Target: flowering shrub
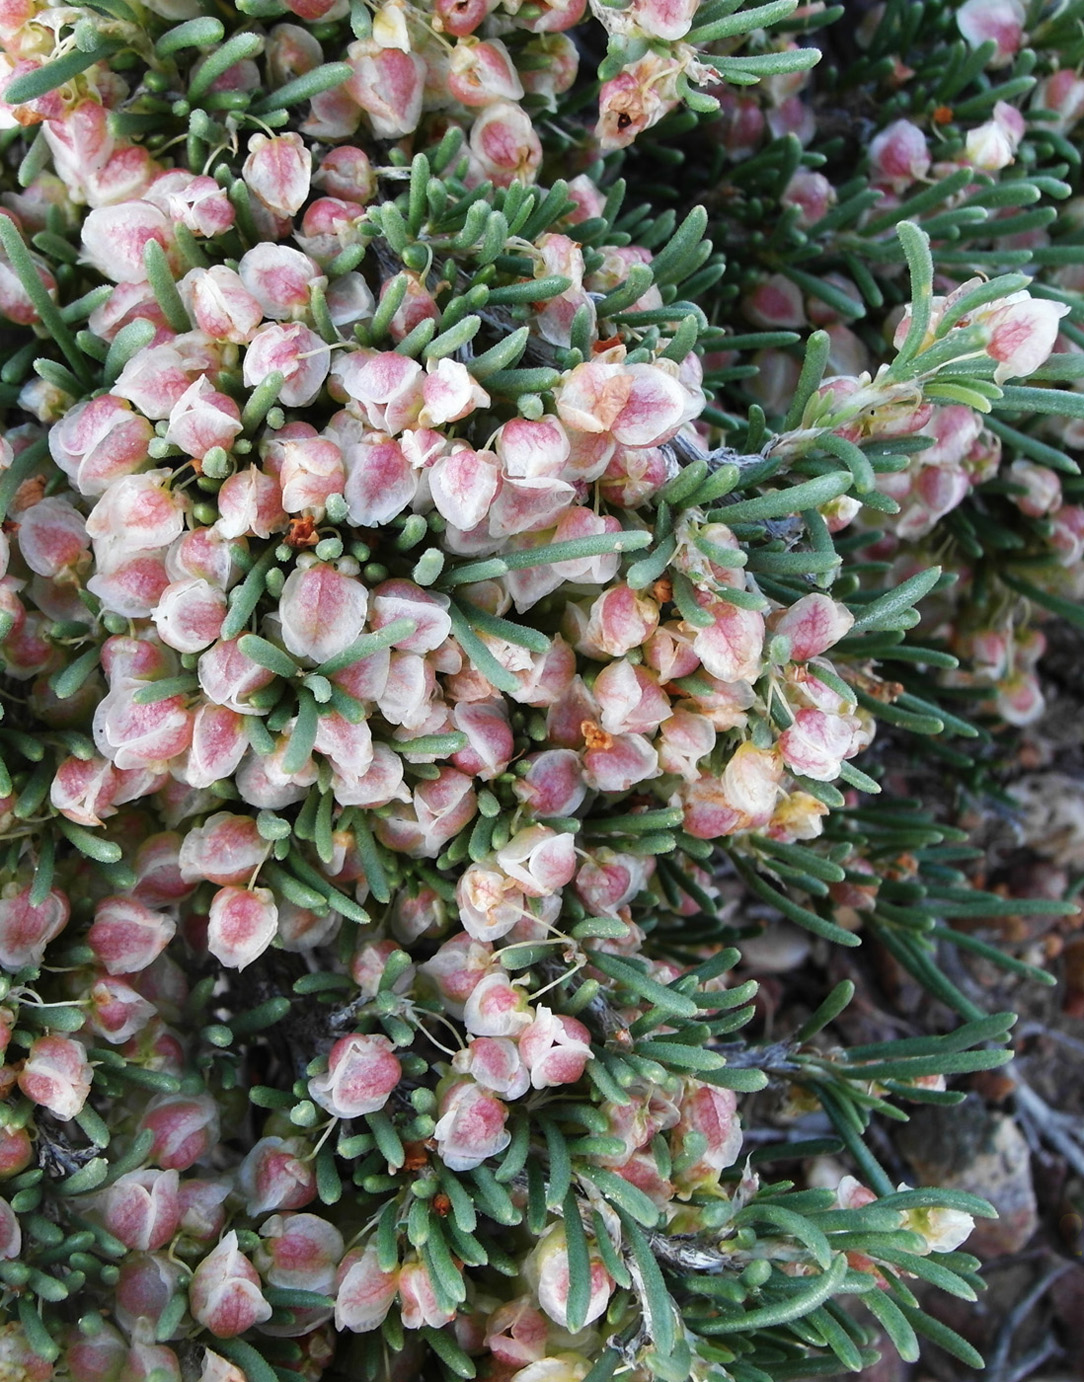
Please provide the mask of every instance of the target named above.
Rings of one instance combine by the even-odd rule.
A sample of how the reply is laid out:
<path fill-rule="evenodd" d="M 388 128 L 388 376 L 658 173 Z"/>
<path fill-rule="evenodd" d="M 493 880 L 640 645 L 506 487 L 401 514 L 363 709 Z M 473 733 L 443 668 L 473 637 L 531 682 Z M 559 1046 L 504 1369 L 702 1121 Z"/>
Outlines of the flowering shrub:
<path fill-rule="evenodd" d="M 942 1076 L 1001 1064 L 1011 1015 L 984 1017 L 932 962 L 928 932 L 991 906 L 950 869 L 917 881 L 885 863 L 941 837 L 913 813 L 858 806 L 881 774 L 856 762 L 879 730 L 980 733 L 937 701 L 964 689 L 987 718 L 1020 725 L 1036 713 L 1042 633 L 1023 624 L 1020 597 L 1073 618 L 1084 527 L 1062 481 L 1083 396 L 1019 381 L 1079 379 L 1076 282 L 1037 283 L 1012 265 L 1077 265 L 1035 238 L 1051 218 L 1003 227 L 1015 248 L 955 253 L 964 228 L 1071 188 L 1053 173 L 1015 176 L 1084 111 L 1077 80 L 1049 61 L 1042 94 L 995 74 L 1017 58 L 1030 12 L 975 0 L 937 12 L 959 28 L 960 103 L 938 166 L 924 126 L 891 109 L 863 152 L 870 186 L 833 185 L 807 83 L 821 52 L 801 36 L 840 17 L 821 5 L 664 4 L 243 0 L 218 19 L 187 0 L 52 7 L 26 1 L 3 12 L 2 389 L 0 655 L 7 690 L 2 771 L 0 1266 L 5 1376 L 83 1380 L 482 1377 L 500 1382 L 781 1377 L 869 1363 L 875 1330 L 848 1314 L 848 1298 L 911 1359 L 924 1332 L 971 1362 L 974 1350 L 918 1307 L 912 1277 L 973 1297 L 977 1260 L 958 1250 L 986 1202 L 955 1192 L 894 1186 L 861 1137 L 871 1114 L 896 1098 L 952 1102 Z M 724 869 L 757 901 L 828 943 L 880 942 L 965 1021 L 942 1038 L 847 1051 L 820 1037 L 850 999 L 846 982 L 772 1047 L 741 1040 L 757 986 L 734 975 L 743 928 L 719 899 Z M 739 1095 L 786 1086 L 795 1119 L 820 1108 L 860 1171 L 831 1190 L 767 1181 L 743 1144 Z M 695 125 L 730 179 L 682 216 L 649 212 L 650 172 Z M 989 551 L 1043 545 L 991 619 L 976 592 L 985 495 L 1013 508 L 1028 532 Z M 873 15 L 859 37 L 904 59 L 918 40 Z M 722 259 L 703 235 L 738 240 L 774 204 L 780 223 Z M 1052 419 L 1053 440 L 993 418 L 995 406 Z M 928 647 L 905 639 L 926 611 Z"/>

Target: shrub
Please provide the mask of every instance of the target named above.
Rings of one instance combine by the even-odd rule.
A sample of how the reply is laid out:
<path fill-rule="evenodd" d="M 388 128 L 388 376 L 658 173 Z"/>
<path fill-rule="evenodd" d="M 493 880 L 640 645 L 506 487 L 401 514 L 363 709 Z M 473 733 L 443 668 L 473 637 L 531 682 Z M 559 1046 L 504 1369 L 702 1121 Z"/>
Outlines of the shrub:
<path fill-rule="evenodd" d="M 0 1239 L 5 1376 L 241 1382 L 482 1376 L 495 1382 L 764 1381 L 866 1367 L 879 1332 L 910 1360 L 922 1334 L 974 1365 L 974 1349 L 922 1308 L 913 1281 L 974 1298 L 978 1259 L 958 1250 L 987 1203 L 956 1191 L 893 1185 L 864 1136 L 872 1116 L 959 1099 L 945 1078 L 1002 1064 L 1012 1014 L 984 1015 L 937 961 L 957 945 L 1043 978 L 971 933 L 991 914 L 1072 909 L 977 891 L 932 804 L 881 794 L 884 742 L 945 733 L 928 748 L 980 793 L 1011 729 L 1037 717 L 1044 617 L 1077 622 L 1084 515 L 1073 449 L 1081 418 L 1081 226 L 1075 194 L 1083 5 L 998 0 L 865 6 L 857 28 L 839 5 L 598 2 L 249 0 L 209 13 L 194 0 L 107 0 L 56 8 L 18 0 L 3 14 L 2 447 L 3 868 L 3 1205 Z M 939 1034 L 847 1050 L 826 1035 L 854 992 L 844 981 L 771 1040 L 747 1036 L 757 985 L 733 973 L 765 913 L 835 945 L 879 944 L 961 1023 Z M 829 1190 L 773 1177 L 763 1168 L 829 1151 L 849 1157 L 854 1173 Z M 743 1146 L 740 1097 L 772 1084 L 787 1097 L 759 1147 Z"/>

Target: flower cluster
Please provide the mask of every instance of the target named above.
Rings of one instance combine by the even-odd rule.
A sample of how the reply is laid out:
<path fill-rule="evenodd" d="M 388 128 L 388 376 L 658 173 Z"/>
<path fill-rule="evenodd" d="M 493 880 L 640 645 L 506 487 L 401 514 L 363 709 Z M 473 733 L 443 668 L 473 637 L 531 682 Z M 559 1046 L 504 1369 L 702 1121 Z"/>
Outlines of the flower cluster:
<path fill-rule="evenodd" d="M 0 1278 L 13 1304 L 0 1333 L 4 1376 L 96 1382 L 482 1374 L 493 1382 L 706 1376 L 743 1355 L 711 1341 L 755 1326 L 784 1300 L 848 1367 L 858 1352 L 820 1305 L 845 1289 L 892 1296 L 931 1254 L 947 1280 L 980 1201 L 847 1181 L 788 1207 L 742 1158 L 738 1097 L 770 1077 L 727 1038 L 754 1015 L 718 887 L 720 868 L 818 937 L 851 945 L 883 882 L 855 844 L 825 834 L 849 792 L 879 787 L 854 761 L 888 723 L 922 717 L 875 660 L 912 625 L 940 573 L 913 554 L 974 492 L 1006 475 L 988 404 L 1048 364 L 1069 306 L 1014 275 L 935 281 L 936 235 L 905 219 L 898 232 L 911 283 L 875 354 L 850 324 L 868 283 L 754 268 L 730 298 L 750 326 L 759 369 L 744 422 L 717 407 L 740 350 L 698 304 L 722 275 L 699 207 L 671 226 L 623 209 L 618 153 L 646 130 L 698 117 L 737 165 L 769 140 L 800 151 L 817 133 L 807 82 L 818 51 L 771 28 L 814 21 L 822 5 L 715 3 L 245 0 L 224 24 L 180 0 L 70 8 L 25 1 L 0 14 L 0 122 L 19 157 L 0 207 L 0 309 L 17 343 L 0 373 L 0 663 L 8 690 L 0 797 L 5 852 L 0 890 Z M 876 214 L 905 213 L 927 177 L 955 180 L 960 201 L 1017 158 L 1026 117 L 1002 99 L 941 165 L 917 123 L 897 118 L 868 148 Z M 1010 724 L 1034 714 L 1040 638 L 978 626 L 950 684 L 989 695 Z M 1007 466 L 1011 499 L 1078 566 L 1084 523 L 1053 470 L 1025 454 Z M 816 1046 L 816 1023 L 788 1049 L 784 1073 L 805 1090 L 873 1089 L 878 1067 Z M 781 194 L 786 226 L 815 229 L 839 201 L 825 174 L 794 164 Z M 602 50 L 597 110 L 585 111 L 577 28 Z M 900 579 L 858 592 L 841 551 Z M 930 1088 L 921 1058 L 870 1099 Z M 969 43 L 990 30 L 990 6 L 968 1 L 958 18 Z M 991 64 L 1012 59 L 1011 6 L 997 20 Z M 1053 73 L 1045 100 L 1076 110 L 1081 93 Z M 783 334 L 817 325 L 802 365 Z M 821 1346 L 799 1333 L 780 1357 Z"/>

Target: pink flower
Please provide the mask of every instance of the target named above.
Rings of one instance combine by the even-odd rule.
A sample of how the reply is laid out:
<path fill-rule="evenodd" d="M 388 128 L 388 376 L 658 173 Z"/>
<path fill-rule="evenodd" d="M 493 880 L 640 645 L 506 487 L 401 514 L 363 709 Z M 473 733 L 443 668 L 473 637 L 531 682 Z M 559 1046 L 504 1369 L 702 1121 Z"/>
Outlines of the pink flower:
<path fill-rule="evenodd" d="M 446 455 L 438 458 L 428 473 L 430 492 L 438 512 L 455 527 L 468 531 L 480 524 L 489 511 L 497 493 L 500 477 L 493 453 L 486 451 L 476 451 L 464 446 L 459 446 Z"/>
<path fill-rule="evenodd" d="M 525 772 L 513 783 L 513 790 L 518 798 L 528 804 L 535 817 L 569 816 L 575 812 L 586 795 L 579 755 L 570 749 L 551 749 L 530 756 L 520 762 L 528 765 Z"/>
<path fill-rule="evenodd" d="M 780 735 L 778 743 L 785 762 L 791 771 L 821 781 L 833 781 L 839 774 L 843 760 L 852 756 L 861 746 L 861 722 L 854 716 L 829 714 L 815 708 L 802 708 L 797 711 L 793 724 Z"/>
<path fill-rule="evenodd" d="M 238 1188 L 246 1203 L 246 1213 L 255 1218 L 270 1211 L 295 1210 L 309 1203 L 316 1197 L 315 1173 L 311 1161 L 305 1159 L 309 1148 L 302 1139 L 271 1136 L 259 1139 L 244 1158 L 237 1172 Z"/>
<path fill-rule="evenodd" d="M 293 319 L 303 315 L 308 311 L 311 284 L 324 282 L 317 265 L 309 256 L 291 247 L 262 242 L 245 253 L 238 265 L 238 275 L 244 290 L 250 295 L 265 316 L 277 321 Z"/>
<path fill-rule="evenodd" d="M 565 377 L 557 397 L 558 414 L 565 425 L 590 433 L 608 432 L 618 443 L 636 447 L 655 446 L 671 439 L 682 426 L 699 412 L 703 402 L 688 393 L 673 375 L 657 364 L 620 365 L 601 362 L 589 362 L 577 366 Z"/>
<path fill-rule="evenodd" d="M 668 71 L 660 55 L 649 51 L 645 58 L 631 64 L 603 84 L 599 93 L 599 119 L 595 128 L 595 135 L 603 152 L 630 146 L 642 132 L 656 124 L 676 105 L 676 95 L 672 94 L 674 73 Z"/>
<path fill-rule="evenodd" d="M 300 135 L 292 133 L 270 137 L 257 133 L 249 138 L 249 153 L 242 170 L 242 176 L 250 191 L 276 216 L 291 217 L 303 206 L 309 195 L 312 158 Z"/>
<path fill-rule="evenodd" d="M 181 845 L 178 862 L 182 879 L 191 882 L 206 880 L 225 886 L 245 884 L 267 857 L 269 845 L 259 834 L 255 818 L 220 811 L 207 819 L 202 826 L 190 829 Z"/>
<path fill-rule="evenodd" d="M 233 1188 L 229 1181 L 197 1178 L 186 1178 L 180 1182 L 178 1194 L 181 1210 L 180 1228 L 185 1237 L 199 1243 L 208 1243 L 219 1237 L 225 1224 L 226 1214 L 224 1205 Z"/>
<path fill-rule="evenodd" d="M 1018 147 L 1026 129 L 1025 117 L 1014 107 L 1002 101 L 995 103 L 993 119 L 969 131 L 966 138 L 965 149 L 967 159 L 977 168 L 987 171 L 997 171 L 1012 164 Z"/>
<path fill-rule="evenodd" d="M 508 1112 L 504 1103 L 493 1093 L 470 1080 L 455 1081 L 439 1100 L 439 1116 L 433 1135 L 437 1144 L 438 1155 L 451 1171 L 472 1170 L 508 1147 L 512 1137 L 505 1128 Z"/>
<path fill-rule="evenodd" d="M 84 261 L 114 283 L 141 282 L 146 280 L 144 249 L 148 242 L 155 241 L 169 250 L 174 235 L 169 220 L 157 207 L 146 201 L 130 200 L 111 206 L 98 207 L 90 211 L 84 220 L 81 233 Z"/>
<path fill-rule="evenodd" d="M 519 1035 L 519 1052 L 530 1072 L 531 1084 L 536 1089 L 562 1084 L 575 1083 L 582 1075 L 591 1056 L 589 1030 L 575 1018 L 553 1013 L 547 1006 L 539 1005 L 532 1023 Z"/>
<path fill-rule="evenodd" d="M 535 825 L 520 831 L 495 855 L 497 864 L 520 888 L 528 897 L 543 897 L 557 892 L 567 884 L 574 875 L 576 867 L 575 836 L 569 833 L 558 833 L 543 825 Z"/>
<path fill-rule="evenodd" d="M 113 1044 L 126 1042 L 145 1028 L 157 1014 L 156 1006 L 144 998 L 129 984 L 118 978 L 108 977 L 97 980 L 90 988 L 86 996 L 88 1001 L 87 1024 L 91 1030 Z"/>
<path fill-rule="evenodd" d="M 165 440 L 179 446 L 188 455 L 203 459 L 212 447 L 220 447 L 228 450 L 239 433 L 243 430 L 238 405 L 230 397 L 215 390 L 206 376 L 201 375 L 185 392 L 172 408 Z"/>
<path fill-rule="evenodd" d="M 265 888 L 228 886 L 220 889 L 211 900 L 208 922 L 207 945 L 212 955 L 228 968 L 244 969 L 268 948 L 277 933 L 278 913 L 274 893 Z"/>
<path fill-rule="evenodd" d="M 259 1275 L 248 1259 L 239 1250 L 236 1232 L 230 1231 L 196 1268 L 189 1287 L 189 1307 L 194 1318 L 218 1338 L 232 1338 L 269 1319 L 273 1311 L 260 1290 Z"/>
<path fill-rule="evenodd" d="M 741 1127 L 736 1113 L 737 1099 L 733 1091 L 688 1081 L 680 1106 L 680 1119 L 672 1137 L 677 1155 L 694 1134 L 704 1139 L 704 1145 L 694 1164 L 675 1175 L 675 1182 L 685 1192 L 716 1183 L 720 1171 L 732 1165 L 740 1153 L 742 1142 Z"/>
<path fill-rule="evenodd" d="M 1084 113 L 1084 80 L 1073 68 L 1065 68 L 1051 74 L 1036 87 L 1032 101 L 1034 107 L 1057 112 L 1058 120 L 1050 127 L 1061 133 L 1065 133 L 1075 125 Z"/>
<path fill-rule="evenodd" d="M 390 522 L 412 502 L 417 492 L 418 478 L 400 443 L 384 433 L 368 433 L 350 445 L 344 437 L 344 456 L 347 476 L 344 492 L 349 508 L 350 521 L 360 526 L 378 527 Z"/>
<path fill-rule="evenodd" d="M 745 316 L 756 325 L 768 329 L 804 327 L 807 321 L 801 289 L 783 274 L 777 273 L 761 281 L 742 301 L 742 310 Z"/>
<path fill-rule="evenodd" d="M 181 1210 L 178 1192 L 179 1180 L 177 1170 L 145 1170 L 126 1173 L 118 1178 L 101 1196 L 100 1205 L 104 1227 L 130 1249 L 145 1252 L 152 1252 L 166 1246 L 180 1226 Z"/>
<path fill-rule="evenodd" d="M 296 567 L 287 578 L 279 602 L 283 641 L 288 651 L 297 656 L 321 663 L 344 651 L 361 635 L 368 606 L 368 592 L 359 580 L 341 573 L 328 563 L 316 563 L 309 567 Z"/>
<path fill-rule="evenodd" d="M 199 329 L 217 341 L 241 344 L 251 340 L 264 315 L 262 306 L 245 286 L 238 273 L 223 265 L 214 265 L 209 268 L 191 269 L 178 284 L 178 290 L 189 312 Z"/>
<path fill-rule="evenodd" d="M 462 932 L 440 946 L 433 957 L 419 966 L 420 972 L 425 975 L 437 989 L 446 1012 L 459 1019 L 463 1017 L 465 1003 L 473 989 L 489 971 L 492 962 L 493 946 L 479 941 Z"/>
<path fill-rule="evenodd" d="M 789 659 L 801 662 L 817 656 L 843 638 L 854 623 L 854 616 L 845 606 L 820 593 L 812 593 L 802 597 L 786 610 L 773 624 L 773 636 L 787 638 L 789 645 Z"/>
<path fill-rule="evenodd" d="M 152 1100 L 140 1120 L 139 1129 L 150 1128 L 154 1138 L 149 1155 L 162 1169 L 186 1170 L 209 1152 L 218 1139 L 218 1108 L 213 1096 L 164 1095 Z"/>
<path fill-rule="evenodd" d="M 365 420 L 373 430 L 391 436 L 398 435 L 405 427 L 414 425 L 424 402 L 422 368 L 417 362 L 395 352 L 363 349 L 338 355 L 332 377 L 341 395 L 359 402 Z M 333 422 L 333 428 L 339 420 L 338 416 Z"/>
<path fill-rule="evenodd" d="M 1057 339 L 1058 322 L 1070 310 L 1068 305 L 1044 299 L 1032 298 L 1026 291 L 1012 294 L 981 309 L 976 318 L 987 330 L 986 352 L 998 363 L 994 375 L 995 382 L 1027 376 L 1035 371 L 1049 356 Z"/>
<path fill-rule="evenodd" d="M 497 100 L 485 106 L 471 128 L 469 147 L 472 158 L 472 176 L 478 181 L 489 179 L 497 186 L 508 186 L 515 180 L 534 182 L 542 159 L 542 147 L 530 117 L 521 106 L 505 100 Z"/>
<path fill-rule="evenodd" d="M 526 900 L 524 894 L 504 872 L 481 865 L 472 864 L 460 877 L 456 890 L 456 898 L 462 924 L 468 935 L 479 941 L 492 941 L 505 936 L 526 914 Z"/>
<path fill-rule="evenodd" d="M 427 375 L 422 385 L 424 405 L 417 420 L 422 427 L 437 428 L 462 419 L 479 408 L 487 408 L 490 403 L 490 396 L 469 373 L 463 364 L 446 357 L 427 365 Z"/>
<path fill-rule="evenodd" d="M 664 773 L 676 773 L 689 782 L 695 782 L 701 773 L 700 763 L 712 752 L 716 742 L 716 732 L 709 717 L 679 708 L 662 726 L 661 734 L 656 744 L 660 767 Z"/>
<path fill-rule="evenodd" d="M 621 657 L 633 649 L 643 647 L 659 624 L 659 606 L 654 599 L 623 584 L 612 587 L 599 596 L 592 605 L 581 641 L 589 655 L 604 654 L 609 657 Z"/>
<path fill-rule="evenodd" d="M 990 66 L 999 67 L 1008 64 L 1022 45 L 1027 8 L 1023 0 L 966 0 L 956 14 L 957 24 L 962 35 L 973 48 L 992 40 L 997 46 Z"/>
<path fill-rule="evenodd" d="M 86 523 L 86 532 L 95 542 L 95 554 L 100 565 L 118 564 L 124 557 L 167 546 L 183 533 L 185 508 L 183 497 L 167 487 L 173 473 L 165 470 L 155 470 L 136 475 L 125 475 L 115 480 L 97 501 Z"/>
<path fill-rule="evenodd" d="M 723 682 L 755 681 L 760 676 L 765 629 L 764 618 L 759 612 L 740 607 L 721 599 L 715 600 L 703 595 L 699 602 L 713 617 L 713 623 L 706 628 L 696 628 L 691 645 L 706 671 Z"/>
<path fill-rule="evenodd" d="M 468 1033 L 475 1036 L 498 1037 L 516 1036 L 531 1022 L 531 1011 L 528 1005 L 528 995 L 522 986 L 513 985 L 506 972 L 498 968 L 488 973 L 475 984 L 466 998 L 463 1009 L 463 1022 Z"/>
<path fill-rule="evenodd" d="M 725 768 L 721 778 L 701 777 L 682 790 L 681 799 L 685 809 L 685 829 L 698 838 L 710 839 L 766 825 L 771 818 L 777 798 L 782 775 L 782 759 L 778 752 L 759 749 L 747 742 L 739 746 Z"/>
<path fill-rule="evenodd" d="M 210 646 L 217 638 L 227 611 L 227 600 L 224 591 L 196 577 L 170 583 L 162 592 L 153 615 L 155 626 L 163 643 L 183 653 L 197 653 Z"/>
<path fill-rule="evenodd" d="M 540 1307 L 553 1322 L 563 1329 L 568 1327 L 570 1275 L 567 1241 L 564 1226 L 559 1223 L 551 1226 L 530 1256 L 526 1270 L 527 1279 L 533 1284 Z M 589 1324 L 600 1317 L 605 1310 L 615 1285 L 596 1250 L 590 1257 L 590 1293 L 584 1323 Z"/>
<path fill-rule="evenodd" d="M 397 1294 L 400 1274 L 398 1266 L 386 1272 L 379 1268 L 377 1246 L 370 1242 L 363 1250 L 353 1249 L 343 1259 L 338 1269 L 335 1296 L 335 1330 L 367 1333 L 378 1329 L 386 1317 Z"/>
<path fill-rule="evenodd" d="M 279 477 L 282 493 L 282 506 L 288 514 L 310 509 L 321 515 L 329 495 L 344 492 L 345 470 L 341 449 L 329 438 L 313 435 L 272 443 L 281 458 Z"/>
<path fill-rule="evenodd" d="M 274 1215 L 262 1224 L 260 1231 L 262 1241 L 256 1257 L 256 1264 L 267 1281 L 274 1286 L 330 1294 L 333 1288 L 338 1264 L 344 1253 L 344 1240 L 337 1228 L 323 1217 L 312 1214 L 287 1213 Z"/>
<path fill-rule="evenodd" d="M 103 394 L 87 402 L 77 404 L 48 433 L 50 455 L 83 495 L 101 495 L 116 478 L 138 471 L 148 460 L 148 445 L 154 433 L 151 423 L 134 412 L 122 398 L 112 394 Z"/>
<path fill-rule="evenodd" d="M 249 388 L 255 388 L 274 372 L 281 372 L 285 379 L 278 396 L 281 403 L 288 407 L 304 407 L 314 402 L 328 374 L 330 366 L 330 352 L 326 343 L 302 323 L 296 322 L 288 326 L 270 325 L 262 327 L 252 339 L 245 352 L 243 371 L 244 384 Z"/>
<path fill-rule="evenodd" d="M 872 139 L 869 148 L 871 173 L 875 181 L 882 183 L 898 192 L 904 192 L 916 181 L 923 179 L 929 171 L 931 160 L 925 136 L 917 126 L 905 119 L 899 119 L 888 126 Z"/>
<path fill-rule="evenodd" d="M 549 1327 L 545 1319 L 533 1305 L 530 1296 L 522 1296 L 498 1306 L 487 1319 L 484 1343 L 501 1365 L 519 1368 L 544 1359 L 547 1349 Z"/>
<path fill-rule="evenodd" d="M 266 538 L 287 527 L 288 519 L 282 503 L 282 492 L 277 478 L 254 466 L 248 466 L 235 472 L 224 481 L 218 494 L 219 518 L 215 529 L 222 538 L 235 538 L 250 535 Z"/>
<path fill-rule="evenodd" d="M 310 1096 L 322 1107 L 337 1117 L 351 1118 L 382 1109 L 401 1078 L 401 1066 L 390 1041 L 386 1036 L 354 1034 L 340 1039 L 331 1049 L 328 1072 L 310 1079 L 308 1085 Z"/>
<path fill-rule="evenodd" d="M 374 134 L 379 139 L 396 139 L 415 131 L 421 116 L 426 64 L 415 54 L 381 46 L 372 40 L 363 40 L 351 44 L 346 53 L 355 72 L 345 85 L 348 93 L 367 114 Z"/>
<path fill-rule="evenodd" d="M 238 714 L 251 713 L 252 708 L 247 699 L 255 692 L 272 681 L 274 674 L 255 662 L 242 652 L 236 640 L 218 641 L 198 659 L 197 672 L 201 690 L 214 705 L 224 706 Z"/>
<path fill-rule="evenodd" d="M 84 1046 L 79 1042 L 67 1037 L 49 1035 L 34 1039 L 18 1077 L 19 1088 L 31 1102 L 44 1107 L 60 1121 L 66 1122 L 76 1116 L 82 1108 L 90 1091 L 92 1074 Z"/>
<path fill-rule="evenodd" d="M 452 50 L 447 79 L 450 92 L 457 100 L 470 107 L 481 107 L 500 99 L 518 101 L 524 93 L 522 84 L 505 45 L 498 40 L 480 41 L 460 40 Z"/>
<path fill-rule="evenodd" d="M 19 522 L 19 548 L 26 563 L 37 575 L 55 578 L 70 575 L 75 567 L 81 563 L 90 546 L 85 521 L 66 497 L 54 496 L 42 499 L 21 514 Z"/>
<path fill-rule="evenodd" d="M 22 890 L 0 898 L 0 965 L 13 973 L 25 967 L 41 965 L 47 945 L 64 929 L 70 914 L 70 907 L 66 896 L 58 890 L 51 890 L 40 904 L 32 904 L 30 900 L 31 888 L 29 884 Z"/>
<path fill-rule="evenodd" d="M 669 698 L 661 688 L 656 673 L 623 658 L 607 663 L 596 678 L 593 689 L 600 711 L 599 721 L 604 731 L 612 735 L 653 734 L 672 714 Z"/>
<path fill-rule="evenodd" d="M 514 753 L 514 740 L 509 721 L 508 709 L 503 700 L 495 700 L 457 704 L 452 712 L 455 728 L 468 736 L 468 746 L 453 755 L 452 761 L 459 770 L 470 773 L 484 781 L 491 781 L 507 770 Z"/>
<path fill-rule="evenodd" d="M 451 1322 L 455 1317 L 455 1307 L 446 1307 L 438 1301 L 427 1266 L 419 1260 L 412 1258 L 405 1262 L 400 1270 L 398 1283 L 403 1327 L 410 1329 L 418 1329 L 424 1326 L 438 1329 Z"/>
<path fill-rule="evenodd" d="M 452 1062 L 453 1069 L 459 1073 L 470 1075 L 476 1083 L 492 1091 L 505 1100 L 520 1098 L 530 1087 L 530 1075 L 522 1060 L 515 1041 L 507 1037 L 480 1036 L 473 1039 L 468 1046 L 457 1052 Z"/>
<path fill-rule="evenodd" d="M 224 233 L 234 225 L 234 212 L 225 190 L 210 176 L 192 174 L 184 169 L 173 169 L 154 179 L 144 194 L 144 200 L 158 207 L 176 224 L 182 224 L 195 235 L 209 237 Z"/>

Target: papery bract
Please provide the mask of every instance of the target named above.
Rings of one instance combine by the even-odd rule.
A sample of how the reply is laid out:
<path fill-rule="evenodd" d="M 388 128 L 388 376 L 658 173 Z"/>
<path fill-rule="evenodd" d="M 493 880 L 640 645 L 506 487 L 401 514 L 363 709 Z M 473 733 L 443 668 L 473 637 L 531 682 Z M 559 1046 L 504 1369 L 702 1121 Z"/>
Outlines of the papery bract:
<path fill-rule="evenodd" d="M 328 1073 L 309 1079 L 309 1095 L 319 1104 L 337 1117 L 350 1118 L 381 1109 L 401 1078 L 401 1067 L 389 1039 L 382 1035 L 357 1035 L 342 1037 L 331 1049 Z"/>
<path fill-rule="evenodd" d="M 71 1038 L 53 1035 L 38 1037 L 31 1045 L 29 1053 L 18 1075 L 18 1087 L 32 1103 L 43 1106 L 60 1121 L 68 1122 L 80 1112 L 90 1091 L 91 1071 L 84 1046 Z"/>
<path fill-rule="evenodd" d="M 469 1170 L 479 1166 L 491 1156 L 497 1155 L 509 1145 L 511 1137 L 505 1127 L 508 1111 L 503 1102 L 491 1091 L 470 1080 L 462 1080 L 451 1085 L 438 1105 L 439 1117 L 433 1134 L 441 1160 L 452 1171 Z"/>
<path fill-rule="evenodd" d="M 266 888 L 223 887 L 211 899 L 208 923 L 208 950 L 227 968 L 243 969 L 263 953 L 277 934 L 278 912 L 274 893 Z"/>
<path fill-rule="evenodd" d="M 260 1290 L 259 1276 L 249 1260 L 238 1250 L 236 1233 L 231 1231 L 196 1267 L 189 1288 L 189 1304 L 193 1317 L 218 1338 L 231 1338 L 270 1318 L 272 1310 Z"/>

